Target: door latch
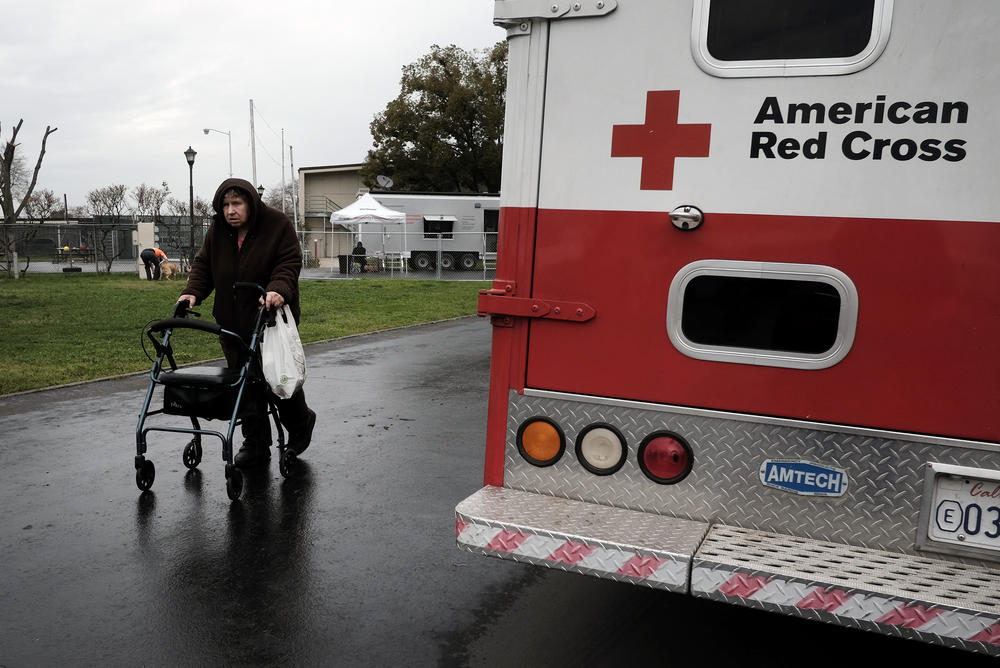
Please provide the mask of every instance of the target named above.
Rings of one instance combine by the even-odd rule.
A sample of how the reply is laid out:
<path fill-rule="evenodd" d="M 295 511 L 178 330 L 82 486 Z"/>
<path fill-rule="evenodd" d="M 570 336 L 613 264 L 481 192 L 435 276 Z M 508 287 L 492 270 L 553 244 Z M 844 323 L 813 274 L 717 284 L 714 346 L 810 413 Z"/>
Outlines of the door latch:
<path fill-rule="evenodd" d="M 686 231 L 697 229 L 702 223 L 704 219 L 703 213 L 699 208 L 689 205 L 682 205 L 674 209 L 670 214 L 670 218 L 673 225 L 678 229 Z"/>
<path fill-rule="evenodd" d="M 596 309 L 584 303 L 557 300 L 517 297 L 502 289 L 493 288 L 480 291 L 478 306 L 478 316 L 491 316 L 494 326 L 512 326 L 514 317 L 537 318 L 581 322 L 588 321 L 596 315 Z"/>

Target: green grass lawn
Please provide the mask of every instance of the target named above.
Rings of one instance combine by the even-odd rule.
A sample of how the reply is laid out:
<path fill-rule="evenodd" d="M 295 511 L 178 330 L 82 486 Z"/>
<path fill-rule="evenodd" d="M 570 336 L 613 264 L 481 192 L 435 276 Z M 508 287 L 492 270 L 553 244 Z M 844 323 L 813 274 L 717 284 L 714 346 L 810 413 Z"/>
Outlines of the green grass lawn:
<path fill-rule="evenodd" d="M 147 322 L 169 317 L 184 284 L 180 281 L 144 281 L 131 274 L 29 274 L 20 280 L 0 279 L 0 395 L 32 389 L 140 371 L 152 366 L 141 345 L 141 334 Z M 486 283 L 367 279 L 354 281 L 301 281 L 302 339 L 305 343 L 472 314 L 476 313 L 477 293 Z M 178 331 L 174 341 L 179 364 L 221 356 L 218 341 L 212 336 L 192 331 Z M 211 298 L 196 309 L 204 320 L 211 320 Z"/>

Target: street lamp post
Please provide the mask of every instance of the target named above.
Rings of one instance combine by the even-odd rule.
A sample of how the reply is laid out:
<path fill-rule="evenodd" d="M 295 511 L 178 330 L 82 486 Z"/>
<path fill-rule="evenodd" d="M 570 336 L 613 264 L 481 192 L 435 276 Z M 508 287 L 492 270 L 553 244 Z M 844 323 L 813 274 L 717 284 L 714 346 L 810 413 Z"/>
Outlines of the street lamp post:
<path fill-rule="evenodd" d="M 231 179 L 233 175 L 232 166 L 231 131 L 224 131 L 211 128 L 204 128 L 203 131 L 206 136 L 211 132 L 215 132 L 227 135 L 228 139 L 229 151 L 229 176 Z"/>
<path fill-rule="evenodd" d="M 265 187 L 261 184 L 257 186 L 257 191 L 260 197 L 262 198 L 265 190 Z"/>
<path fill-rule="evenodd" d="M 190 145 L 184 153 L 189 166 L 189 183 L 190 187 L 189 192 L 190 200 L 190 249 L 188 263 L 190 268 L 190 263 L 193 259 L 194 255 L 194 206 L 193 183 L 193 165 L 195 160 L 196 152 Z"/>

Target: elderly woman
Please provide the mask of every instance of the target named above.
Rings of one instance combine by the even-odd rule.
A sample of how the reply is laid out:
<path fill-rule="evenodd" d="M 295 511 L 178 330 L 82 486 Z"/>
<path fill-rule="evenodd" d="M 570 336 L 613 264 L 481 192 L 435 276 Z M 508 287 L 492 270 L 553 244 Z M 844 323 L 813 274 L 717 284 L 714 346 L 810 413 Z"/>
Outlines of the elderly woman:
<path fill-rule="evenodd" d="M 220 185 L 213 199 L 215 214 L 202 246 L 192 263 L 187 284 L 178 301 L 187 301 L 189 306 L 196 306 L 209 296 L 214 289 L 216 293 L 213 315 L 220 326 L 249 339 L 256 312 L 261 305 L 268 309 L 288 305 L 298 325 L 300 317 L 298 279 L 303 258 L 293 226 L 285 214 L 264 205 L 254 187 L 247 180 L 230 178 Z M 257 397 L 257 415 L 242 421 L 243 444 L 233 460 L 236 465 L 244 468 L 264 464 L 270 459 L 271 431 L 263 397 Z M 299 389 L 290 399 L 277 401 L 280 420 L 289 435 L 288 447 L 300 455 L 309 446 L 317 415 L 307 406 L 303 390 Z M 234 292 L 235 282 L 252 282 L 265 287 L 266 295 L 259 301 L 244 291 Z M 223 351 L 230 367 L 240 366 L 245 351 L 223 340 Z"/>

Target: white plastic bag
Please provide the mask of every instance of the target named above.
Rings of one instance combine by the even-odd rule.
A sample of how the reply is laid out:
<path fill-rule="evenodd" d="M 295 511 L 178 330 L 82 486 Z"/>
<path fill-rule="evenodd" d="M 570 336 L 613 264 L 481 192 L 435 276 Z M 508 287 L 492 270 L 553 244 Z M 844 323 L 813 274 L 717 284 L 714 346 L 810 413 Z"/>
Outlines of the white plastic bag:
<path fill-rule="evenodd" d="M 306 377 L 305 355 L 292 313 L 286 304 L 275 315 L 275 322 L 265 327 L 261 344 L 262 367 L 265 379 L 274 394 L 282 399 L 289 399 L 303 384 Z"/>

